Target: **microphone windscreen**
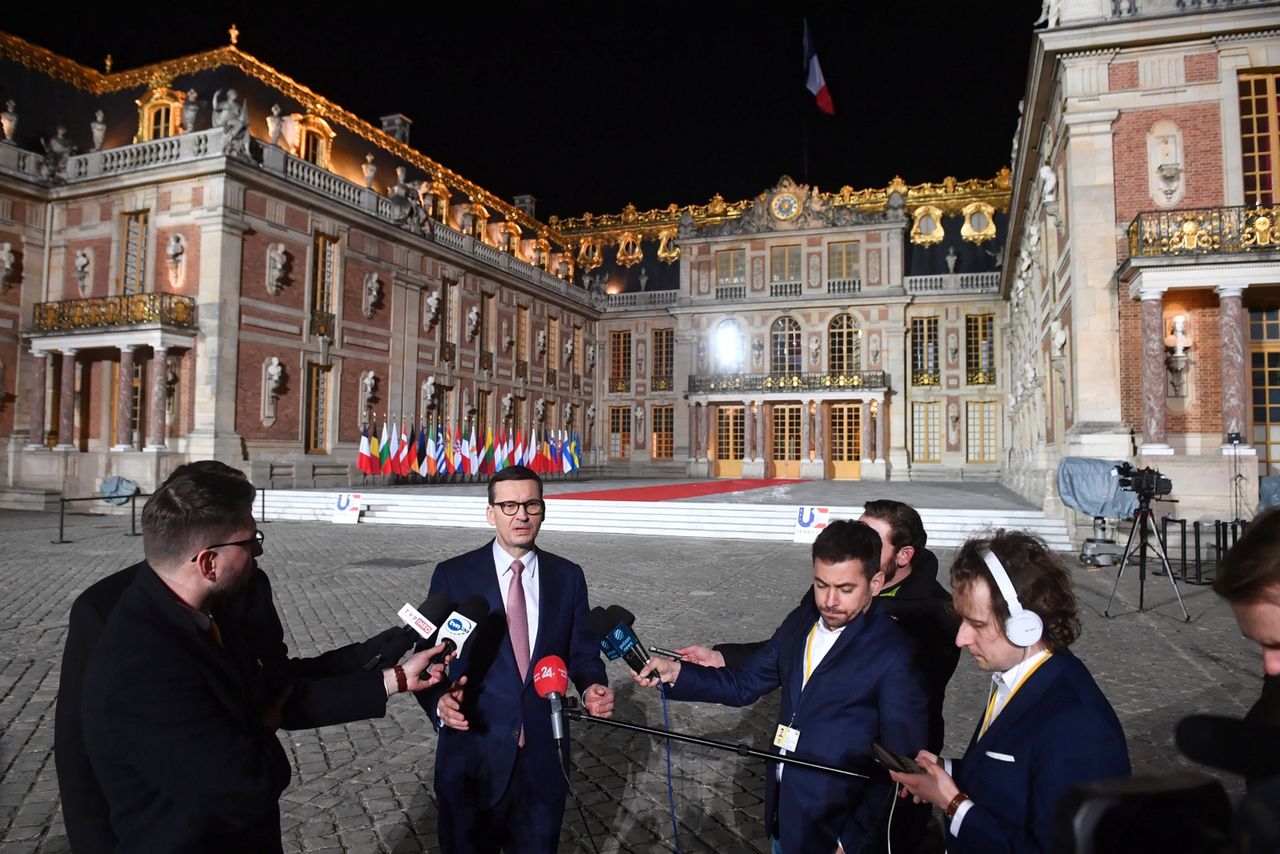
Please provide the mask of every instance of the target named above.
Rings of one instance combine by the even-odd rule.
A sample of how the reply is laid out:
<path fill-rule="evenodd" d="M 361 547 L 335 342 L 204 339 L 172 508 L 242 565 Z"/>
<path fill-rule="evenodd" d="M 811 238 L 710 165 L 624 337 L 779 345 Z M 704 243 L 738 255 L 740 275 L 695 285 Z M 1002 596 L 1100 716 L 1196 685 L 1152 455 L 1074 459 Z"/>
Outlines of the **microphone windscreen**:
<path fill-rule="evenodd" d="M 611 617 L 604 607 L 592 607 L 588 615 L 588 627 L 593 636 L 598 639 L 607 637 L 619 621 Z"/>
<path fill-rule="evenodd" d="M 458 613 L 472 621 L 478 623 L 488 616 L 490 612 L 488 604 L 484 597 L 479 595 L 474 595 L 461 603 L 455 609 Z"/>
<path fill-rule="evenodd" d="M 568 682 L 567 668 L 564 662 L 559 656 L 551 655 L 542 658 L 534 666 L 533 684 L 538 695 L 544 698 L 553 693 L 563 696 L 567 690 Z"/>
<path fill-rule="evenodd" d="M 635 621 L 635 615 L 625 608 L 619 605 L 611 605 L 607 610 L 613 625 L 620 623 L 624 623 L 628 626 L 633 626 Z"/>
<path fill-rule="evenodd" d="M 434 625 L 440 625 L 452 610 L 452 605 L 446 593 L 438 592 L 428 596 L 419 607 L 419 612 Z"/>
<path fill-rule="evenodd" d="M 1271 725 L 1214 715 L 1191 715 L 1178 722 L 1175 732 L 1175 742 L 1180 751 L 1195 762 L 1224 770 L 1253 780 L 1280 774 L 1280 729 Z"/>

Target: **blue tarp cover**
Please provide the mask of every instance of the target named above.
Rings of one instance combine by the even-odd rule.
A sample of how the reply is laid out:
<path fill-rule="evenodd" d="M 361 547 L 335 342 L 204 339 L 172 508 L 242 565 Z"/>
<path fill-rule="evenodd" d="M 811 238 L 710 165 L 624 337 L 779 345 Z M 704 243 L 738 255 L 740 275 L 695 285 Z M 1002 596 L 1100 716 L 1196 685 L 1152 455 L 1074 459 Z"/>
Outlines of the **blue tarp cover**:
<path fill-rule="evenodd" d="M 1112 461 L 1090 458 L 1069 458 L 1062 460 L 1057 477 L 1060 497 L 1068 507 L 1091 516 L 1121 519 L 1132 517 L 1138 506 L 1138 499 L 1135 493 L 1120 488 L 1118 476 L 1113 473 L 1116 466 L 1123 465 L 1123 461 Z"/>

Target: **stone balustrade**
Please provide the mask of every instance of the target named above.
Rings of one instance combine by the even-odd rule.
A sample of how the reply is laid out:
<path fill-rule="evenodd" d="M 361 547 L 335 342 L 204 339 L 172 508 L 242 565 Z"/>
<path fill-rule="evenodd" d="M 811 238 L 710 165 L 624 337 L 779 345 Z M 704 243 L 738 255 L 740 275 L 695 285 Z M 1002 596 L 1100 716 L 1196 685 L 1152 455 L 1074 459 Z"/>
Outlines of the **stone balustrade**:
<path fill-rule="evenodd" d="M 926 295 L 939 294 L 976 293 L 998 293 L 1000 286 L 1000 272 L 994 271 L 979 273 L 945 274 L 922 276 L 909 276 L 904 278 L 904 289 L 909 294 Z"/>

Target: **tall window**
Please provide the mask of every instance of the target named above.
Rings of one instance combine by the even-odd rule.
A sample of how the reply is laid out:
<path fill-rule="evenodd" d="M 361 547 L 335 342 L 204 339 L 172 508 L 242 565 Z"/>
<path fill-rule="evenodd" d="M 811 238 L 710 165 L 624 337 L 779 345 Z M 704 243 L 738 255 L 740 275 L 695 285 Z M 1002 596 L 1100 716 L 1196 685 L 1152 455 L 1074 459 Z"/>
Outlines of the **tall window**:
<path fill-rule="evenodd" d="M 173 122 L 173 106 L 167 103 L 161 103 L 151 108 L 149 114 L 149 139 L 161 139 L 171 135 Z"/>
<path fill-rule="evenodd" d="M 490 392 L 482 389 L 477 391 L 476 406 L 476 421 L 475 425 L 476 431 L 477 441 L 481 443 L 485 441 L 486 434 L 489 424 L 489 408 Z"/>
<path fill-rule="evenodd" d="M 336 288 L 337 257 L 338 245 L 334 238 L 318 233 L 315 238 L 313 281 L 312 308 L 314 312 L 333 313 Z"/>
<path fill-rule="evenodd" d="M 459 289 L 457 283 L 447 280 L 443 280 L 441 286 L 441 314 L 440 325 L 442 342 L 449 343 L 456 341 L 455 320 L 457 313 L 457 307 L 456 303 Z"/>
<path fill-rule="evenodd" d="M 745 285 L 745 249 L 740 249 L 719 251 L 715 253 L 716 265 L 716 287 L 738 286 Z"/>
<path fill-rule="evenodd" d="M 574 345 L 573 354 L 573 373 L 580 376 L 583 372 L 583 363 L 584 359 L 583 348 L 583 335 L 581 327 L 575 327 L 573 331 L 573 341 Z"/>
<path fill-rule="evenodd" d="M 801 445 L 801 404 L 775 404 L 772 408 L 772 460 L 777 461 L 800 461 L 802 452 Z"/>
<path fill-rule="evenodd" d="M 308 373 L 308 382 L 305 427 L 306 453 L 321 454 L 328 452 L 327 415 L 329 396 L 328 384 L 329 374 L 327 366 L 316 364 L 309 364 L 307 369 Z"/>
<path fill-rule="evenodd" d="M 631 331 L 615 331 L 610 333 L 610 377 L 609 392 L 629 392 L 631 387 Z"/>
<path fill-rule="evenodd" d="M 493 320 L 496 308 L 497 295 L 491 294 L 481 296 L 481 304 L 480 327 L 477 338 L 483 351 L 492 353 L 494 349 L 493 339 L 494 335 L 494 324 Z"/>
<path fill-rule="evenodd" d="M 828 372 L 839 374 L 848 374 L 861 370 L 861 332 L 854 317 L 849 314 L 841 314 L 832 319 L 828 328 Z"/>
<path fill-rule="evenodd" d="M 997 403 L 993 401 L 974 401 L 966 403 L 966 423 L 967 447 L 966 460 L 970 463 L 998 463 L 997 420 Z"/>
<path fill-rule="evenodd" d="M 609 456 L 613 459 L 628 459 L 630 455 L 631 437 L 630 430 L 631 408 L 626 406 L 609 408 L 609 415 L 610 432 L 609 439 Z"/>
<path fill-rule="evenodd" d="M 547 343 L 546 366 L 553 369 L 557 366 L 557 355 L 559 351 L 559 323 L 557 318 L 552 317 L 548 317 L 547 322 Z"/>
<path fill-rule="evenodd" d="M 519 362 L 527 362 L 528 334 L 528 308 L 524 306 L 517 307 L 516 342 L 516 360 Z"/>
<path fill-rule="evenodd" d="M 860 243 L 855 241 L 828 243 L 827 280 L 841 280 L 856 279 L 860 277 Z"/>
<path fill-rule="evenodd" d="M 1241 136 L 1244 200 L 1247 205 L 1271 205 L 1277 202 L 1276 186 L 1280 168 L 1280 80 L 1280 73 L 1241 74 L 1238 79 L 1241 121 Z"/>
<path fill-rule="evenodd" d="M 144 290 L 145 278 L 146 247 L 148 241 L 149 211 L 124 213 L 121 252 L 121 293 L 125 295 L 140 293 Z"/>
<path fill-rule="evenodd" d="M 912 449 L 913 461 L 917 463 L 935 463 L 941 461 L 940 438 L 940 414 L 941 406 L 940 402 L 912 402 Z"/>
<path fill-rule="evenodd" d="M 670 405 L 652 406 L 651 414 L 652 432 L 651 450 L 653 459 L 673 459 L 674 427 L 674 407 Z"/>
<path fill-rule="evenodd" d="M 773 325 L 771 332 L 771 372 L 775 374 L 792 375 L 802 371 L 801 334 L 799 323 L 791 317 L 780 317 Z"/>
<path fill-rule="evenodd" d="M 797 245 L 773 246 L 770 251 L 770 282 L 773 283 L 801 281 L 801 247 Z"/>
<path fill-rule="evenodd" d="M 736 320 L 726 319 L 719 324 L 716 330 L 715 341 L 715 359 L 718 371 L 722 373 L 734 373 L 742 370 L 745 361 L 746 341 L 741 325 Z"/>
<path fill-rule="evenodd" d="M 673 386 L 673 360 L 674 330 L 670 328 L 662 328 L 653 330 L 652 339 L 652 367 L 651 388 L 656 391 L 671 391 Z"/>
<path fill-rule="evenodd" d="M 833 462 L 849 462 L 861 460 L 862 434 L 862 404 L 858 403 L 832 404 L 830 412 L 829 450 L 830 458 Z"/>
<path fill-rule="evenodd" d="M 966 315 L 966 382 L 972 385 L 989 385 L 995 383 L 994 340 L 993 336 L 994 318 L 992 314 Z"/>
<path fill-rule="evenodd" d="M 1260 476 L 1280 474 L 1280 309 L 1273 305 L 1250 309 L 1250 352 L 1252 399 L 1252 439 L 1257 451 Z"/>
<path fill-rule="evenodd" d="M 745 427 L 744 406 L 719 406 L 717 410 L 717 431 L 716 458 L 721 461 L 739 461 L 743 459 L 745 451 Z"/>
<path fill-rule="evenodd" d="M 912 384 L 917 385 L 937 385 L 940 379 L 938 349 L 938 318 L 934 317 L 912 318 Z"/>

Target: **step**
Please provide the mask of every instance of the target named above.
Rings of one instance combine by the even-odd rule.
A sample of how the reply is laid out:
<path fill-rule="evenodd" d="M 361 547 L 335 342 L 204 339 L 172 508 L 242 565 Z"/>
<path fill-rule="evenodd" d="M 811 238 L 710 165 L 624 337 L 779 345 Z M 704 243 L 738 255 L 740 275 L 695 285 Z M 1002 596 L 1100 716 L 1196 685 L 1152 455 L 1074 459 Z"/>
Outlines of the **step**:
<path fill-rule="evenodd" d="M 11 510 L 46 511 L 57 510 L 61 494 L 58 490 L 20 487 L 1 487 L 0 492 L 0 509 Z"/>

